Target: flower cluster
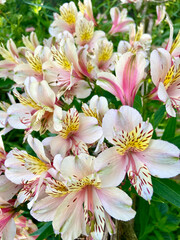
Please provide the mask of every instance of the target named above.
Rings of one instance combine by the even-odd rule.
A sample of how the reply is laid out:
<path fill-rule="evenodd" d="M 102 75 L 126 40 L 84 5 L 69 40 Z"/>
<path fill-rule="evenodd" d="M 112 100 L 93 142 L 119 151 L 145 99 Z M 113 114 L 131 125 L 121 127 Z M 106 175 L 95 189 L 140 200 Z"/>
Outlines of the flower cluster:
<path fill-rule="evenodd" d="M 63 4 L 59 9 L 60 14 L 55 13 L 53 21 L 49 28 L 50 38 L 45 40 L 40 44 L 34 32 L 22 39 L 24 46 L 17 48 L 12 39 L 7 42 L 7 49 L 2 45 L 0 49 L 0 53 L 4 59 L 0 61 L 0 77 L 13 79 L 14 83 L 12 92 L 8 94 L 11 103 L 1 102 L 0 120 L 1 136 L 14 129 L 24 129 L 24 139 L 34 152 L 33 156 L 26 151 L 13 148 L 10 152 L 6 152 L 0 137 L 0 232 L 9 239 L 19 239 L 17 234 L 25 236 L 34 229 L 34 225 L 21 215 L 21 209 L 26 203 L 32 216 L 39 221 L 46 222 L 52 221 L 55 235 L 60 233 L 63 240 L 75 239 L 82 234 L 96 240 L 102 239 L 106 227 L 111 235 L 115 232 L 115 226 L 112 218 L 124 221 L 134 218 L 135 212 L 132 208 L 132 199 L 119 188 L 126 175 L 139 196 L 150 202 L 153 194 L 151 175 L 161 178 L 168 178 L 180 174 L 179 148 L 169 142 L 157 139 L 152 139 L 153 128 L 148 119 L 144 121 L 141 115 L 133 106 L 135 97 L 139 89 L 147 80 L 149 73 L 155 88 L 146 97 L 161 101 L 165 104 L 168 117 L 176 117 L 176 109 L 180 111 L 180 70 L 179 66 L 180 46 L 180 32 L 173 42 L 173 27 L 169 17 L 162 6 L 157 8 L 158 19 L 155 24 L 160 24 L 165 15 L 170 27 L 170 35 L 166 48 L 156 48 L 150 54 L 151 42 L 151 35 L 144 32 L 143 23 L 136 28 L 133 18 L 128 17 L 126 8 L 121 11 L 116 7 L 111 9 L 112 26 L 108 35 L 115 35 L 120 32 L 129 32 L 129 41 L 120 40 L 116 53 L 113 49 L 113 42 L 109 41 L 105 32 L 97 30 L 97 23 L 93 15 L 91 0 L 85 0 L 78 3 L 79 11 L 73 2 Z M 96 93 L 97 85 L 115 96 L 119 106 L 112 108 L 106 97 Z M 36 132 L 44 136 L 42 141 L 32 136 Z M 20 226 L 27 225 L 27 230 L 22 230 Z M 27 239 L 36 239 L 36 236 L 30 237 Z"/>

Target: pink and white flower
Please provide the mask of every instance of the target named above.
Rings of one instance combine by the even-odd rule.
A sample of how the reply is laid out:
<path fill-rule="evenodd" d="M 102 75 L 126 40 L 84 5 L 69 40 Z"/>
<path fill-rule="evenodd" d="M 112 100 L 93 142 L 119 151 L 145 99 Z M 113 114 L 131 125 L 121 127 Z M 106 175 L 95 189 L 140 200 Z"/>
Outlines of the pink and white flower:
<path fill-rule="evenodd" d="M 142 118 L 138 111 L 128 106 L 123 106 L 118 110 L 110 109 L 105 115 L 102 126 L 105 138 L 112 144 L 115 146 L 103 151 L 97 158 L 95 162 L 95 168 L 99 173 L 101 179 L 101 172 L 105 181 L 108 181 L 112 177 L 117 185 L 124 179 L 126 172 L 132 185 L 134 186 L 138 194 L 150 202 L 153 193 L 153 189 L 151 179 L 151 175 L 162 178 L 167 178 L 175 176 L 180 173 L 179 149 L 174 145 L 165 141 L 159 140 L 151 140 L 153 132 L 152 125 L 148 122 L 143 122 Z"/>
<path fill-rule="evenodd" d="M 22 62 L 19 55 L 19 51 L 12 39 L 9 39 L 7 42 L 7 51 L 3 45 L 1 46 L 0 47 L 0 55 L 6 60 L 1 60 L 0 63 L 0 77 L 8 78 L 6 77 L 8 77 L 12 79 L 14 78 L 14 69 L 18 64 Z"/>
<path fill-rule="evenodd" d="M 60 155 L 64 156 L 68 155 L 71 150 L 74 155 L 79 154 L 82 152 L 88 152 L 88 148 L 86 144 L 92 144 L 99 140 L 102 136 L 102 128 L 98 125 L 98 121 L 96 118 L 92 117 L 84 116 L 84 114 L 80 113 L 79 115 L 78 111 L 74 108 L 70 108 L 67 112 L 63 112 L 62 123 L 62 130 L 58 132 L 59 136 L 47 138 L 43 141 L 45 145 L 50 145 L 51 152 L 53 156 L 57 154 L 62 154 Z"/>
<path fill-rule="evenodd" d="M 145 73 L 146 61 L 144 56 L 141 52 L 137 52 L 136 56 L 132 52 L 127 52 L 121 56 L 115 67 L 116 76 L 115 77 L 112 73 L 106 72 L 100 72 L 96 75 L 98 76 L 97 85 L 98 85 L 111 93 L 116 97 L 121 100 L 122 104 L 125 105 L 133 106 L 134 99 L 137 92 L 140 86 L 141 82 L 145 75 Z"/>
<path fill-rule="evenodd" d="M 165 103 L 167 114 L 173 117 L 177 116 L 176 115 L 174 108 L 178 110 L 180 110 L 180 73 L 179 64 L 178 60 L 174 60 L 174 64 L 170 54 L 168 51 L 162 48 L 158 48 L 158 49 L 153 51 L 150 56 L 151 72 L 152 80 L 156 87 L 152 90 L 151 94 L 151 98 L 156 99 L 158 99 Z"/>
<path fill-rule="evenodd" d="M 109 216 L 125 221 L 132 219 L 135 215 L 135 211 L 131 209 L 132 201 L 128 196 L 128 195 L 121 190 L 115 187 L 113 179 L 109 179 L 108 184 L 100 178 L 98 174 L 94 169 L 95 158 L 86 154 L 82 154 L 76 157 L 70 156 L 63 159 L 60 164 L 60 171 L 65 180 L 64 182 L 56 181 L 56 184 L 52 184 L 48 186 L 47 192 L 49 196 L 41 200 L 35 204 L 31 212 L 31 213 L 37 220 L 44 221 L 53 221 L 53 227 L 56 234 L 60 233 L 63 240 L 73 239 L 77 238 L 80 234 L 89 235 L 96 240 L 102 239 L 105 226 L 106 223 L 111 235 L 114 231 L 114 225 Z"/>
<path fill-rule="evenodd" d="M 74 33 L 75 29 L 75 25 L 78 15 L 77 9 L 74 3 L 74 2 L 71 1 L 70 3 L 65 3 L 60 7 L 59 12 L 60 10 L 60 15 L 56 13 L 54 15 L 54 20 L 52 24 L 50 25 L 49 32 L 52 36 L 57 36 L 61 32 L 66 31 L 64 30 L 71 32 L 69 33 Z"/>
<path fill-rule="evenodd" d="M 121 13 L 117 7 L 113 7 L 112 9 L 111 7 L 110 13 L 112 21 L 112 26 L 109 32 L 110 34 L 114 34 L 120 32 L 127 32 L 129 29 L 129 24 L 133 23 L 134 22 L 132 18 L 127 17 L 127 9 L 123 9 Z"/>
<path fill-rule="evenodd" d="M 90 21 L 93 21 L 95 26 L 98 24 L 96 22 L 93 15 L 92 4 L 91 0 L 83 0 L 83 4 L 80 0 L 78 3 L 79 8 L 81 12 L 86 19 Z"/>

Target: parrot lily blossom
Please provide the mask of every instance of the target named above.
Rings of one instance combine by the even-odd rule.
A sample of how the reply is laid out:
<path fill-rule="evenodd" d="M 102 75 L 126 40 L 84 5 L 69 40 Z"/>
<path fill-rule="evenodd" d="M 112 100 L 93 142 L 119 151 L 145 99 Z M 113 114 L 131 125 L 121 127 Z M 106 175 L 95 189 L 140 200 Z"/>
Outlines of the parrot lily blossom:
<path fill-rule="evenodd" d="M 180 172 L 179 149 L 174 145 L 165 141 L 159 140 L 151 140 L 153 129 L 151 124 L 147 122 L 143 122 L 142 118 L 138 111 L 128 106 L 123 106 L 118 110 L 110 109 L 105 115 L 102 126 L 105 138 L 112 144 L 116 145 L 104 151 L 96 158 L 95 167 L 100 173 L 104 174 L 106 181 L 116 174 L 115 182 L 118 184 L 124 179 L 126 172 L 132 185 L 134 186 L 138 194 L 150 202 L 153 193 L 153 189 L 151 179 L 151 174 L 158 177 L 163 178 L 177 176 Z"/>
<path fill-rule="evenodd" d="M 84 116 L 84 114 L 79 114 L 77 110 L 74 108 L 70 108 L 66 114 L 64 111 L 64 116 L 62 119 L 62 130 L 58 132 L 59 134 L 58 136 L 54 137 L 50 137 L 45 139 L 44 142 L 45 145 L 50 145 L 52 155 L 60 154 L 65 157 L 69 153 L 70 149 L 76 156 L 76 154 L 80 154 L 82 152 L 88 152 L 88 148 L 86 144 L 90 144 L 94 143 L 101 138 L 102 134 L 102 129 L 98 124 L 98 120 L 94 117 Z"/>
<path fill-rule="evenodd" d="M 172 58 L 169 52 L 162 48 L 158 48 L 160 49 L 155 50 L 152 52 L 150 57 L 151 71 L 152 80 L 156 87 L 152 90 L 151 94 L 151 98 L 155 99 L 159 99 L 163 102 L 165 103 L 167 112 L 170 116 L 175 117 L 176 113 L 174 109 L 180 110 L 180 72 L 178 60 L 174 60 L 173 64 Z"/>
<path fill-rule="evenodd" d="M 62 240 L 72 240 L 78 237 L 80 234 L 89 235 L 95 240 L 102 239 L 105 226 L 107 223 L 112 235 L 114 226 L 112 221 L 109 215 L 117 219 L 127 221 L 134 217 L 135 211 L 131 207 L 132 202 L 128 195 L 121 190 L 115 187 L 114 182 L 109 179 L 108 188 L 106 185 L 99 177 L 94 168 L 95 157 L 90 156 L 87 154 L 81 154 L 77 156 L 70 156 L 65 158 L 59 163 L 60 167 L 60 172 L 66 181 L 64 183 L 60 182 L 56 182 L 56 185 L 50 185 L 47 192 L 49 196 L 34 204 L 31 214 L 38 220 L 43 221 L 53 221 L 53 227 L 56 234 L 61 233 Z"/>
<path fill-rule="evenodd" d="M 146 64 L 146 60 L 141 52 L 137 52 L 136 56 L 132 52 L 127 52 L 122 55 L 116 65 L 115 71 L 116 73 L 116 78 L 112 73 L 106 72 L 100 72 L 97 74 L 98 78 L 97 85 L 108 91 L 114 95 L 119 99 L 120 99 L 123 105 L 126 105 L 133 106 L 134 99 L 137 92 L 141 83 L 141 81 L 144 77 Z"/>

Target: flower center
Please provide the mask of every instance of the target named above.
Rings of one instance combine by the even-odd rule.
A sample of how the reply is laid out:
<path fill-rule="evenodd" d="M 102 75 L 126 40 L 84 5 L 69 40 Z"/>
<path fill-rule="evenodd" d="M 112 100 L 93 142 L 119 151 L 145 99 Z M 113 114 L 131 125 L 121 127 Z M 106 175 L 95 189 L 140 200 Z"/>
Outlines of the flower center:
<path fill-rule="evenodd" d="M 99 45 L 98 43 L 98 62 L 104 61 L 108 61 L 111 57 L 113 52 L 113 46 L 112 42 L 108 42 L 107 40 L 101 40 Z"/>
<path fill-rule="evenodd" d="M 46 189 L 46 193 L 51 196 L 54 197 L 60 197 L 66 195 L 68 192 L 69 194 L 69 191 L 67 187 L 61 182 L 53 179 L 51 179 L 51 183 L 47 185 Z"/>
<path fill-rule="evenodd" d="M 75 23 L 76 21 L 76 13 L 72 6 L 70 5 L 66 6 L 62 6 L 60 9 L 61 17 L 64 21 L 70 25 Z"/>
<path fill-rule="evenodd" d="M 42 64 L 41 59 L 37 56 L 33 56 L 33 54 L 29 52 L 26 53 L 26 58 L 31 67 L 35 72 L 42 73 Z"/>
<path fill-rule="evenodd" d="M 78 111 L 72 108 L 73 109 L 69 109 L 67 113 L 63 122 L 62 130 L 59 133 L 62 138 L 66 139 L 75 132 L 79 129 L 79 116 Z"/>
<path fill-rule="evenodd" d="M 68 188 L 70 192 L 79 191 L 83 188 L 87 186 L 93 186 L 97 188 L 100 188 L 101 182 L 99 178 L 96 178 L 98 177 L 94 174 L 92 174 L 90 175 L 85 177 L 81 179 L 79 179 L 75 181 L 68 186 Z"/>
<path fill-rule="evenodd" d="M 66 56 L 63 48 L 61 47 L 59 50 L 59 51 L 53 46 L 51 49 L 53 56 L 56 61 L 64 70 L 69 71 L 70 71 L 71 67 L 71 63 L 70 62 Z"/>
<path fill-rule="evenodd" d="M 86 117 L 87 116 L 88 116 L 96 118 L 98 121 L 98 123 L 101 127 L 102 125 L 102 121 L 99 116 L 98 117 L 97 110 L 95 109 L 93 110 L 85 104 L 83 104 L 82 109 L 82 110 Z"/>
<path fill-rule="evenodd" d="M 128 133 L 128 132 L 122 130 L 120 134 L 115 138 L 113 140 L 116 146 L 116 150 L 120 155 L 124 155 L 127 152 L 137 152 L 144 151 L 148 146 L 153 133 L 153 129 L 147 132 L 143 129 L 141 123 L 139 123 L 139 125 L 135 127 L 132 131 Z"/>
<path fill-rule="evenodd" d="M 169 70 L 167 74 L 166 75 L 164 82 L 164 85 L 167 90 L 180 76 L 180 68 L 175 74 L 174 71 L 174 66 L 175 68 L 174 64 Z"/>
<path fill-rule="evenodd" d="M 30 155 L 17 150 L 15 150 L 13 154 L 15 158 L 21 161 L 25 167 L 25 168 L 31 172 L 36 175 L 40 175 L 49 169 L 48 165 L 47 164 L 43 162 L 39 159 L 35 157 Z"/>
<path fill-rule="evenodd" d="M 170 51 L 170 55 L 174 50 L 175 49 L 177 48 L 180 47 L 180 32 L 179 30 L 178 34 L 175 39 L 172 45 Z"/>
<path fill-rule="evenodd" d="M 76 33 L 77 33 L 77 36 L 79 36 L 81 41 L 89 42 L 92 38 L 94 33 L 94 25 L 92 21 L 88 21 L 85 19 L 81 19 L 79 22 Z"/>

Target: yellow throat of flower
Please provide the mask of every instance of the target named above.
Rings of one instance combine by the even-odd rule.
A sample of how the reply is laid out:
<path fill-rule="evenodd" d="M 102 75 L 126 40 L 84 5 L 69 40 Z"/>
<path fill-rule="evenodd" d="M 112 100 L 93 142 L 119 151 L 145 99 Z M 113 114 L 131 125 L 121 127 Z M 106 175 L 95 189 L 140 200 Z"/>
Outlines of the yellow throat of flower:
<path fill-rule="evenodd" d="M 175 66 L 173 65 L 169 70 L 167 74 L 166 75 L 164 82 L 164 85 L 167 90 L 180 76 L 180 69 L 178 69 L 178 70 L 175 74 L 174 69 Z"/>
<path fill-rule="evenodd" d="M 116 151 L 121 155 L 123 155 L 128 152 L 137 152 L 144 151 L 148 146 L 153 133 L 153 129 L 147 132 L 145 132 L 142 128 L 141 123 L 139 123 L 139 125 L 135 127 L 132 131 L 128 133 L 128 132 L 122 130 L 120 134 L 115 138 L 113 139 L 114 143 L 116 146 Z"/>
<path fill-rule="evenodd" d="M 76 181 L 69 185 L 68 188 L 70 192 L 79 191 L 83 188 L 87 186 L 93 186 L 97 188 L 100 188 L 101 182 L 99 178 L 96 178 L 98 177 L 94 174 L 91 174 L 91 175 L 84 177 L 83 178 Z"/>
<path fill-rule="evenodd" d="M 81 19 L 78 24 L 77 31 L 76 30 L 77 35 L 80 39 L 80 41 L 85 42 L 89 42 L 92 38 L 94 34 L 94 23 L 92 21 L 88 21 L 85 19 Z"/>
<path fill-rule="evenodd" d="M 170 50 L 170 54 L 173 52 L 175 48 L 180 47 L 180 31 L 179 31 L 172 45 Z"/>
<path fill-rule="evenodd" d="M 69 4 L 68 6 L 62 6 L 60 9 L 61 18 L 67 23 L 70 25 L 73 24 L 75 24 L 76 20 L 76 13 L 74 8 Z"/>
<path fill-rule="evenodd" d="M 49 168 L 48 164 L 47 164 L 39 159 L 35 157 L 28 154 L 24 153 L 20 151 L 15 151 L 13 154 L 15 158 L 19 160 L 24 164 L 25 168 L 31 172 L 36 175 L 40 175 L 48 170 Z"/>
<path fill-rule="evenodd" d="M 51 49 L 51 51 L 53 55 L 53 56 L 56 61 L 64 70 L 69 71 L 71 70 L 71 64 L 66 55 L 65 56 L 65 52 L 63 48 L 64 47 L 60 47 L 60 48 L 61 49 L 57 50 L 54 45 Z"/>
<path fill-rule="evenodd" d="M 61 131 L 59 133 L 62 138 L 67 139 L 68 137 L 79 129 L 79 115 L 77 110 L 73 111 L 73 109 L 70 109 L 67 113 L 63 122 L 63 126 Z"/>
<path fill-rule="evenodd" d="M 42 73 L 42 63 L 40 58 L 38 57 L 40 56 L 34 56 L 32 53 L 28 52 L 26 54 L 26 59 L 30 65 L 33 70 L 38 73 Z"/>
<path fill-rule="evenodd" d="M 108 61 L 111 57 L 113 53 L 113 46 L 112 42 L 105 41 L 101 40 L 99 45 L 98 52 L 98 62 L 104 61 Z"/>

